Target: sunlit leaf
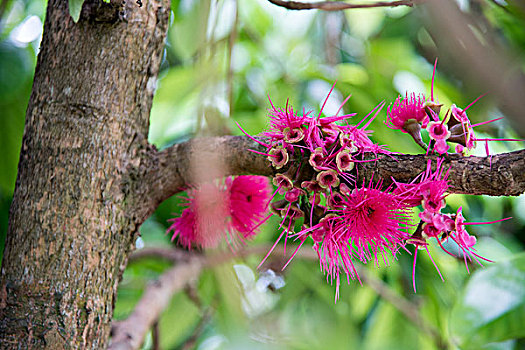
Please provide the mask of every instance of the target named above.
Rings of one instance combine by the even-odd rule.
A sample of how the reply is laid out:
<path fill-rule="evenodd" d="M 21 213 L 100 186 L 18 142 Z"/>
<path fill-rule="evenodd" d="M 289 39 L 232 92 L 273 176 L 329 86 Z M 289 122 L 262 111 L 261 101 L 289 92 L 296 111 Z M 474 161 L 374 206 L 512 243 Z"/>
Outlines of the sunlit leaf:
<path fill-rule="evenodd" d="M 525 336 L 525 287 L 525 254 L 521 253 L 513 258 L 479 270 L 475 273 L 467 284 L 451 315 L 450 330 L 454 341 L 463 348 L 478 348 L 486 343 L 498 342 Z"/>
<path fill-rule="evenodd" d="M 69 12 L 74 21 L 74 22 L 78 22 L 80 15 L 83 3 L 84 3 L 84 0 L 69 0 Z"/>

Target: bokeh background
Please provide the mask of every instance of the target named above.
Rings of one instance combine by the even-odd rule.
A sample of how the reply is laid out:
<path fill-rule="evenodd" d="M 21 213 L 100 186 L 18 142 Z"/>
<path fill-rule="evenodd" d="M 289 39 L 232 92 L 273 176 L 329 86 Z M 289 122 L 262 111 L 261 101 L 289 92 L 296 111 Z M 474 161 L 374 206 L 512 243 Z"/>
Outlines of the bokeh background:
<path fill-rule="evenodd" d="M 262 256 L 239 259 L 206 270 L 185 290 L 176 295 L 158 323 L 160 346 L 164 349 L 442 349 L 525 349 L 525 196 L 513 198 L 452 195 L 447 198 L 447 212 L 454 212 L 462 205 L 467 221 L 491 221 L 510 216 L 514 219 L 492 225 L 470 226 L 470 232 L 478 236 L 478 253 L 496 262 L 481 267 L 470 264 L 470 275 L 461 259 L 454 259 L 432 245 L 431 252 L 446 280 L 443 284 L 427 255 L 420 253 L 416 270 L 418 293 L 412 291 L 412 256 L 403 251 L 389 267 L 370 265 L 363 267 L 374 284 L 342 283 L 340 300 L 334 304 L 335 287 L 327 283 L 315 260 L 298 257 L 282 272 L 282 260 L 273 257 L 261 270 L 255 270 Z M 454 54 L 446 51 L 447 40 L 427 25 L 438 20 L 427 8 L 401 8 L 350 10 L 344 12 L 288 11 L 263 0 L 173 0 L 171 21 L 151 117 L 149 140 L 160 149 L 199 135 L 241 135 L 234 122 L 239 122 L 250 134 L 259 134 L 267 125 L 268 95 L 275 105 L 283 106 L 288 99 L 294 107 L 318 110 L 334 81 L 338 82 L 325 108 L 326 114 L 334 113 L 348 94 L 352 94 L 343 111 L 358 113 L 357 121 L 381 101 L 391 102 L 406 91 L 429 93 L 434 59 L 439 56 L 435 92 L 447 109 L 452 102 L 463 108 L 491 87 L 463 76 Z M 41 0 L 0 0 L 0 253 L 7 229 L 8 212 L 13 193 L 25 117 L 47 3 Z M 453 3 L 476 39 L 514 64 L 515 77 L 522 77 L 525 66 L 525 7 L 521 1 L 459 0 Z M 114 318 L 123 319 L 132 311 L 145 286 L 171 265 L 168 261 L 152 258 L 130 262 L 121 283 Z M 474 123 L 504 116 L 508 118 L 478 128 L 479 137 L 520 138 L 519 117 L 489 93 L 468 111 Z M 168 219 L 181 213 L 181 196 L 176 196 L 164 202 L 142 228 L 137 247 L 174 247 L 166 233 Z M 385 127 L 385 109 L 369 128 L 375 131 L 372 138 L 399 153 L 421 153 L 409 137 Z M 250 245 L 268 244 L 278 238 L 278 220 L 270 219 Z M 494 142 L 489 145 L 492 154 L 524 148 L 521 142 Z M 406 306 L 438 332 L 433 334 L 398 310 Z M 479 144 L 475 154 L 485 155 L 484 145 Z M 154 347 L 149 334 L 143 348 Z"/>

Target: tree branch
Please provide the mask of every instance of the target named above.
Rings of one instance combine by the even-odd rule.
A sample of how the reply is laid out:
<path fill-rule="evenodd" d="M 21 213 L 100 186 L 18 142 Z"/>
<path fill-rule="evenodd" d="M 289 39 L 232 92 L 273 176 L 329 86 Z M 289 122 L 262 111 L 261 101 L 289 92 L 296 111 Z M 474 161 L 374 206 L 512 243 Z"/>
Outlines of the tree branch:
<path fill-rule="evenodd" d="M 317 9 L 327 11 L 337 11 L 349 9 L 368 8 L 387 7 L 408 6 L 412 7 L 414 3 L 412 0 L 386 1 L 379 1 L 374 3 L 364 4 L 350 4 L 345 2 L 337 1 L 326 1 L 310 3 L 299 2 L 297 1 L 275 0 L 267 0 L 272 4 L 292 10 L 304 10 Z"/>
<path fill-rule="evenodd" d="M 194 182 L 190 163 L 191 159 L 200 159 L 204 167 L 210 159 L 224 159 L 225 175 L 253 174 L 271 176 L 276 172 L 265 157 L 248 151 L 249 149 L 261 152 L 266 152 L 264 147 L 245 136 L 225 136 L 221 137 L 194 139 L 190 141 L 174 145 L 160 152 L 155 151 L 150 153 L 146 171 L 142 180 L 137 182 L 140 186 L 139 190 L 145 195 L 144 205 L 145 215 L 150 215 L 160 202 L 181 191 Z M 449 178 L 449 192 L 477 195 L 506 196 L 517 196 L 525 191 L 525 150 L 521 150 L 487 157 L 465 157 L 455 154 L 443 156 L 443 168 L 450 169 Z M 377 179 L 382 178 L 385 185 L 389 185 L 392 181 L 409 182 L 426 169 L 429 158 L 436 164 L 437 155 L 379 155 L 377 162 L 358 163 L 358 182 L 372 178 Z M 368 154 L 366 159 L 376 159 L 375 154 Z M 208 180 L 212 180 L 211 171 Z"/>
<path fill-rule="evenodd" d="M 197 278 L 204 267 L 214 266 L 225 262 L 237 257 L 241 257 L 256 253 L 262 253 L 261 246 L 253 249 L 240 250 L 237 255 L 231 252 L 208 256 L 204 256 L 197 253 L 190 253 L 182 254 L 178 250 L 162 248 L 146 248 L 132 254 L 130 260 L 158 255 L 159 257 L 167 258 L 179 264 L 169 269 L 147 287 L 144 293 L 133 311 L 126 320 L 113 323 L 111 343 L 107 350 L 127 350 L 138 349 L 143 342 L 145 336 L 159 318 L 161 313 L 168 305 L 174 293 L 181 290 L 193 279 Z"/>
<path fill-rule="evenodd" d="M 191 280 L 198 277 L 203 266 L 203 259 L 196 257 L 185 263 L 178 264 L 160 276 L 158 280 L 149 285 L 132 313 L 126 320 L 113 324 L 111 343 L 107 350 L 123 350 L 138 349 L 141 345 L 147 332 L 158 319 L 161 313 L 168 305 L 173 294 L 181 289 Z"/>
<path fill-rule="evenodd" d="M 130 316 L 124 321 L 114 322 L 112 330 L 112 341 L 108 350 L 127 350 L 138 349 L 148 331 L 154 324 L 175 293 L 181 290 L 193 279 L 198 277 L 203 268 L 218 265 L 234 258 L 241 258 L 253 255 L 262 255 L 268 252 L 270 245 L 264 244 L 245 248 L 234 254 L 230 252 L 208 256 L 192 253 L 187 253 L 194 256 L 189 260 L 179 254 L 172 254 L 173 248 L 145 248 L 132 254 L 130 258 L 135 260 L 140 258 L 158 256 L 163 258 L 170 257 L 176 266 L 168 270 L 155 282 L 148 286 L 141 299 Z M 367 269 L 360 266 L 356 266 L 361 279 L 364 283 L 371 288 L 383 299 L 388 302 L 435 341 L 439 345 L 445 344 L 438 330 L 423 318 L 417 305 L 404 298 L 389 287 L 386 283 L 369 273 Z M 318 259 L 317 254 L 312 250 L 303 249 L 297 253 L 297 257 L 310 260 Z M 275 249 L 272 255 L 288 258 L 282 249 Z M 296 250 L 292 248 L 289 252 Z"/>

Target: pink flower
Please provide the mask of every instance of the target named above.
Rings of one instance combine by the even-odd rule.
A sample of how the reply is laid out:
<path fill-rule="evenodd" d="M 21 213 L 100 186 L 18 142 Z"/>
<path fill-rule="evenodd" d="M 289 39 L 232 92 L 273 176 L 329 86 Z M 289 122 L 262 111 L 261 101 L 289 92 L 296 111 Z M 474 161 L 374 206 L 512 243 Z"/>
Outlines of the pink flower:
<path fill-rule="evenodd" d="M 215 183 L 207 183 L 187 192 L 188 198 L 187 207 L 182 213 L 180 217 L 167 220 L 173 223 L 166 232 L 173 231 L 172 242 L 177 236 L 179 244 L 188 249 L 194 247 L 211 248 L 216 247 L 225 233 L 229 228 L 227 212 L 227 194 L 225 190 Z"/>
<path fill-rule="evenodd" d="M 285 141 L 291 143 L 296 143 L 300 141 L 304 138 L 305 134 L 305 132 L 303 128 L 296 128 L 292 129 L 288 127 L 283 130 L 284 140 Z"/>
<path fill-rule="evenodd" d="M 263 176 L 237 176 L 232 181 L 230 177 L 227 181 L 230 196 L 229 207 L 233 228 L 244 236 L 245 238 L 257 234 L 254 230 L 259 223 L 264 219 L 267 211 L 267 205 L 271 195 L 271 189 L 269 179 Z"/>
<path fill-rule="evenodd" d="M 417 96 L 414 92 L 408 96 L 408 92 L 404 99 L 401 96 L 397 98 L 393 104 L 387 108 L 387 126 L 393 129 L 398 129 L 407 134 L 407 125 L 411 123 L 411 120 L 421 124 L 425 128 L 429 122 L 429 118 L 424 108 L 425 106 L 425 96 L 421 94 Z"/>
<path fill-rule="evenodd" d="M 430 122 L 427 127 L 428 132 L 430 137 L 435 140 L 447 140 L 450 136 L 450 132 L 448 129 L 447 125 L 443 122 Z"/>
<path fill-rule="evenodd" d="M 306 195 L 306 192 L 303 190 L 296 187 L 294 187 L 285 193 L 285 200 L 289 202 L 294 202 L 298 201 L 301 196 Z"/>
<path fill-rule="evenodd" d="M 270 111 L 270 125 L 271 131 L 266 133 L 267 136 L 279 138 L 284 138 L 286 133 L 288 137 L 295 138 L 301 133 L 300 129 L 306 121 L 310 112 L 300 115 L 294 112 L 293 108 L 288 106 L 288 100 L 284 109 L 280 108 L 275 108 L 271 100 L 270 101 L 272 108 Z M 285 132 L 286 128 L 288 130 Z"/>
<path fill-rule="evenodd" d="M 310 153 L 309 163 L 315 170 L 319 171 L 325 169 L 324 163 L 325 161 L 324 153 L 323 148 L 319 147 Z"/>
<path fill-rule="evenodd" d="M 378 256 L 388 250 L 394 254 L 408 236 L 402 229 L 408 222 L 408 215 L 410 211 L 407 205 L 403 203 L 399 195 L 379 190 L 379 185 L 377 188 L 367 187 L 355 188 L 349 195 L 343 196 L 337 205 L 339 206 L 331 211 L 338 216 L 333 219 L 334 232 L 355 249 L 360 260 L 365 261 L 371 260 L 373 255 L 378 261 Z"/>
<path fill-rule="evenodd" d="M 329 169 L 331 170 L 328 170 L 322 171 L 318 173 L 316 179 L 319 185 L 323 188 L 336 187 L 339 185 L 340 181 L 335 170 Z"/>
<path fill-rule="evenodd" d="M 292 181 L 287 175 L 278 173 L 274 177 L 272 181 L 274 185 L 278 186 L 279 193 L 283 194 L 284 192 L 293 188 L 293 183 Z"/>
<path fill-rule="evenodd" d="M 440 154 L 444 154 L 448 152 L 449 146 L 446 141 L 451 137 L 451 133 L 448 129 L 447 124 L 443 121 L 436 121 L 428 123 L 427 129 L 430 138 L 435 141 L 434 150 Z"/>
<path fill-rule="evenodd" d="M 239 176 L 235 178 L 229 177 L 222 183 L 213 182 L 203 184 L 196 188 L 188 191 L 187 208 L 183 210 L 180 217 L 167 220 L 173 224 L 168 228 L 167 232 L 173 232 L 172 241 L 178 237 L 179 244 L 188 249 L 195 247 L 210 248 L 216 247 L 223 238 L 230 244 L 234 245 L 238 239 L 243 240 L 256 234 L 259 224 L 263 222 L 271 192 L 268 178 L 260 176 Z"/>
<path fill-rule="evenodd" d="M 354 162 L 352 161 L 352 157 L 350 152 L 348 149 L 344 149 L 337 153 L 336 160 L 337 168 L 340 172 L 344 172 L 351 171 L 354 167 Z"/>
<path fill-rule="evenodd" d="M 428 161 L 426 170 L 421 174 L 413 182 L 408 184 L 396 182 L 396 187 L 393 192 L 394 193 L 400 195 L 402 199 L 410 206 L 415 206 L 422 204 L 424 209 L 431 212 L 439 212 L 444 206 L 444 201 L 448 187 L 448 171 L 444 173 L 443 165 L 443 159 L 438 158 L 435 171 L 432 171 L 432 164 L 431 160 Z"/>
<path fill-rule="evenodd" d="M 353 263 L 353 258 L 366 262 L 373 259 L 378 263 L 380 256 L 387 262 L 385 252 L 390 251 L 393 255 L 409 236 L 403 231 L 404 225 L 408 224 L 409 209 L 400 199 L 397 195 L 379 190 L 380 184 L 377 188 L 369 187 L 356 188 L 352 191 L 344 195 L 335 192 L 327 199 L 332 207 L 331 211 L 318 221 L 314 226 L 307 228 L 296 234 L 301 241 L 305 240 L 307 236 L 311 236 L 314 241 L 314 248 L 318 254 L 321 267 L 329 280 L 336 283 L 336 298 L 337 300 L 341 272 L 346 273 L 348 282 L 359 277 Z"/>
<path fill-rule="evenodd" d="M 283 147 L 279 146 L 272 148 L 269 152 L 268 158 L 276 169 L 280 169 L 281 168 L 288 163 L 289 159 L 289 156 L 287 151 Z"/>

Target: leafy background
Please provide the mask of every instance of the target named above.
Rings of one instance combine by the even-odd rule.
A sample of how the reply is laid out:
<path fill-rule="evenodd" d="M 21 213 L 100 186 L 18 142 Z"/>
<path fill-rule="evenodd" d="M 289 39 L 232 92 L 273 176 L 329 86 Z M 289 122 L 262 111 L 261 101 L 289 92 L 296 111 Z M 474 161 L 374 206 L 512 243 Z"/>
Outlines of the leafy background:
<path fill-rule="evenodd" d="M 497 198 L 451 195 L 447 202 L 449 213 L 462 206 L 469 221 L 491 221 L 512 215 L 513 220 L 487 226 L 471 226 L 471 232 L 477 234 L 479 254 L 495 261 L 481 268 L 471 264 L 469 275 L 461 259 L 454 259 L 432 246 L 431 252 L 445 277 L 443 284 L 427 256 L 420 254 L 416 270 L 418 294 L 411 290 L 412 257 L 405 252 L 389 267 L 365 266 L 367 274 L 407 302 L 439 335 L 433 336 L 399 312 L 395 304 L 381 296 L 367 284 L 342 284 L 340 300 L 334 304 L 334 287 L 326 283 L 315 261 L 298 258 L 283 272 L 278 259 L 269 261 L 277 277 L 256 271 L 260 256 L 234 261 L 206 270 L 191 287 L 176 295 L 159 321 L 161 347 L 167 349 L 349 349 L 408 349 L 518 349 L 525 348 L 525 196 L 514 198 Z M 172 18 L 156 94 L 151 115 L 150 141 L 160 148 L 200 135 L 241 134 L 234 122 L 239 122 L 250 133 L 257 134 L 267 126 L 268 95 L 276 105 L 284 105 L 288 98 L 293 107 L 318 110 L 333 82 L 338 84 L 325 109 L 327 114 L 335 112 L 346 95 L 353 94 L 344 110 L 363 116 L 382 100 L 390 102 L 405 91 L 428 92 L 436 48 L 424 25 L 424 16 L 420 11 L 407 8 L 353 10 L 336 13 L 313 11 L 287 11 L 262 0 L 181 0 L 172 2 Z M 13 193 L 26 109 L 40 40 L 46 2 L 41 0 L 4 1 L 0 26 L 0 214 L 1 253 L 7 229 L 8 212 Z M 484 16 L 507 49 L 525 66 L 525 13 L 511 1 L 458 1 L 464 11 Z M 120 320 L 130 313 L 146 285 L 171 265 L 158 259 L 144 259 L 128 265 L 120 288 L 114 316 Z M 452 102 L 464 107 L 477 97 L 483 87 L 467 85 L 450 67 L 438 65 L 436 92 L 447 108 Z M 138 246 L 173 246 L 165 234 L 168 219 L 181 212 L 179 197 L 173 197 L 162 204 L 156 212 L 142 227 Z M 385 127 L 383 112 L 372 125 L 375 140 L 399 152 L 418 154 L 419 150 L 410 139 Z M 468 112 L 476 123 L 503 115 L 489 99 L 483 99 Z M 490 136 L 517 137 L 504 120 L 479 129 Z M 277 221 L 271 219 L 251 245 L 272 242 L 277 236 Z M 491 143 L 492 153 L 522 148 L 523 143 Z M 264 288 L 269 280 L 282 288 Z M 143 348 L 153 346 L 149 335 Z"/>

